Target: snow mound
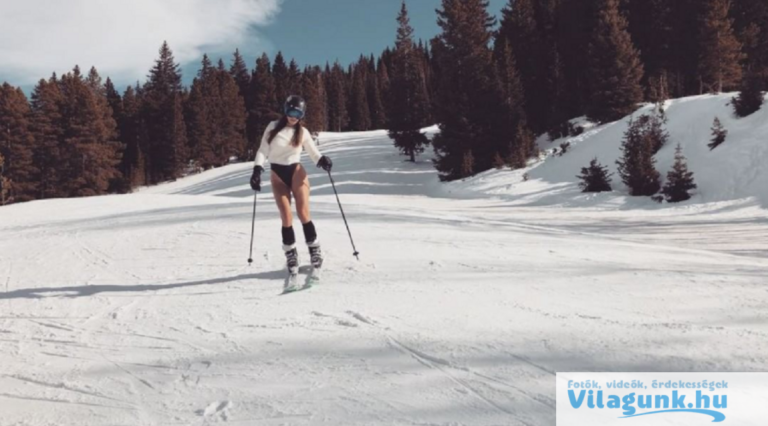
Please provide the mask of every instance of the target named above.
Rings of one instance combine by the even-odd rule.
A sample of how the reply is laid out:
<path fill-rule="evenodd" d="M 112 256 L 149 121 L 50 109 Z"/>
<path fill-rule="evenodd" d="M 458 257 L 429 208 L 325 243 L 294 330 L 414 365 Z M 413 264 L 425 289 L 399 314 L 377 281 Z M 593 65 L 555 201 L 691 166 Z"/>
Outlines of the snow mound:
<path fill-rule="evenodd" d="M 667 119 L 666 128 L 670 136 L 669 141 L 656 156 L 656 166 L 662 176 L 662 184 L 673 164 L 676 144 L 680 144 L 699 188 L 685 205 L 742 200 L 768 207 L 768 107 L 746 118 L 734 117 L 731 101 L 735 93 L 724 94 L 695 96 L 668 101 L 665 105 Z M 538 139 L 539 147 L 547 153 L 546 159 L 534 162 L 528 169 L 515 171 L 503 170 L 490 171 L 456 185 L 463 189 L 501 196 L 529 205 L 610 206 L 625 208 L 660 208 L 647 197 L 628 197 L 628 191 L 618 176 L 616 161 L 621 155 L 620 148 L 623 136 L 631 119 L 653 112 L 654 106 L 649 104 L 621 120 L 601 126 L 586 126 L 583 134 L 551 141 L 545 136 Z M 595 157 L 614 174 L 612 184 L 615 191 L 611 194 L 581 194 L 576 175 Z M 714 150 L 710 150 L 711 128 L 716 116 L 728 131 L 727 141 Z M 568 152 L 561 156 L 552 154 L 553 149 L 558 149 L 562 143 L 571 143 Z M 582 126 L 585 122 L 584 118 L 573 121 Z M 525 173 L 528 178 L 527 182 L 522 178 Z"/>

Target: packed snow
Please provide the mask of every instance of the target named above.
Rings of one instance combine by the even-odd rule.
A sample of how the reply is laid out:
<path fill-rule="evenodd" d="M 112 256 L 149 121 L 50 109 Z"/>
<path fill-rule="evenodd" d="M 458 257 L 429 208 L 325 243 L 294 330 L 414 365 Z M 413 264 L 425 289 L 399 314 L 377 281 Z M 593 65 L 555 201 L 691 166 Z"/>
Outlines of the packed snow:
<path fill-rule="evenodd" d="M 268 184 L 257 200 L 254 264 L 247 266 L 254 195 L 247 183 L 252 164 L 235 164 L 127 195 L 36 202 L 0 207 L 0 425 L 127 425 L 554 425 L 556 371 L 762 371 L 768 361 L 768 110 L 743 120 L 731 117 L 727 95 L 679 99 L 668 104 L 670 144 L 656 156 L 663 176 L 672 164 L 674 145 L 681 143 L 700 189 L 690 201 L 676 205 L 629 197 L 615 177 L 613 193 L 580 194 L 575 176 L 595 156 L 613 169 L 625 122 L 596 127 L 573 139 L 571 152 L 532 163 L 527 170 L 493 170 L 464 181 L 441 184 L 426 154 L 414 165 L 398 154 L 383 131 L 320 135 L 320 149 L 334 160 L 333 176 L 361 260 L 356 260 L 328 175 L 305 162 L 312 186 L 312 213 L 326 257 L 322 283 L 306 291 L 280 296 L 284 279 L 279 217 Z M 709 153 L 709 127 L 716 114 L 730 132 L 726 143 Z M 306 247 L 299 247 L 302 263 L 309 262 Z M 540 140 L 544 149 L 561 144 Z"/>

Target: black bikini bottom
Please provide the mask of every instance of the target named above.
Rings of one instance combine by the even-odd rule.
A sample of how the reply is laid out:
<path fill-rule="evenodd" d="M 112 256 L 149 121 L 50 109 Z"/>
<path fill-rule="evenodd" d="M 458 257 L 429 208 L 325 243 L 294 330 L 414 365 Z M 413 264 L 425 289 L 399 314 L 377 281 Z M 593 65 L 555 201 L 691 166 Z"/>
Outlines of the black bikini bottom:
<path fill-rule="evenodd" d="M 299 163 L 295 163 L 290 165 L 271 164 L 271 169 L 287 186 L 290 191 L 292 188 L 292 181 L 293 175 L 295 171 L 299 165 Z"/>

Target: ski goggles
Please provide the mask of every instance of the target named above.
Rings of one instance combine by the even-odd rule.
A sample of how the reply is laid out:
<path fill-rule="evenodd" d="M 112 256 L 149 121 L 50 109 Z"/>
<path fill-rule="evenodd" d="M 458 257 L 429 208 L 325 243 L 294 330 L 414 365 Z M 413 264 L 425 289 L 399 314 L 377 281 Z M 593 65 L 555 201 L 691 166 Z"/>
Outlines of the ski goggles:
<path fill-rule="evenodd" d="M 296 109 L 288 109 L 290 110 L 286 111 L 286 115 L 293 118 L 300 119 L 304 117 L 304 112 Z"/>

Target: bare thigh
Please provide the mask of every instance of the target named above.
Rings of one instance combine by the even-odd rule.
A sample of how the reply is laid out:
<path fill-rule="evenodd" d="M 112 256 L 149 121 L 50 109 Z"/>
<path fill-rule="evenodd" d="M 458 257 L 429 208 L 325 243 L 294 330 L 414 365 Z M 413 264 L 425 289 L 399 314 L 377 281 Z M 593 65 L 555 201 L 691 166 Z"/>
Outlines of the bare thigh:
<path fill-rule="evenodd" d="M 306 224 L 311 220 L 310 213 L 309 199 L 310 191 L 310 186 L 307 173 L 303 166 L 299 165 L 294 173 L 292 181 L 292 191 L 296 201 L 296 206 L 297 214 L 302 224 Z"/>
<path fill-rule="evenodd" d="M 283 181 L 278 177 L 276 173 L 272 172 L 270 177 L 274 199 L 280 212 L 281 219 L 283 227 L 292 227 L 291 199 L 291 191 Z"/>

